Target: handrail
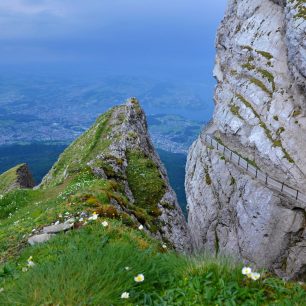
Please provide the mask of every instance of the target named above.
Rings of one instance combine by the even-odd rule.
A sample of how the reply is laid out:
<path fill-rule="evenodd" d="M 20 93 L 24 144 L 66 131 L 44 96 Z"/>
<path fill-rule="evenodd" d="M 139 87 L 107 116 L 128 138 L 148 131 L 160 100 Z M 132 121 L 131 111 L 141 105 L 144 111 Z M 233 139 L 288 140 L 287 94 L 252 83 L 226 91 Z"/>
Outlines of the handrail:
<path fill-rule="evenodd" d="M 263 172 L 256 167 L 251 164 L 246 160 L 236 153 L 220 143 L 212 137 L 206 133 L 205 138 L 205 142 L 214 148 L 223 153 L 225 158 L 227 158 L 234 163 L 245 170 L 257 179 L 262 182 L 267 186 L 279 192 L 305 204 L 306 204 L 306 195 L 298 190 L 291 187 L 284 183 L 270 177 L 268 174 Z"/>

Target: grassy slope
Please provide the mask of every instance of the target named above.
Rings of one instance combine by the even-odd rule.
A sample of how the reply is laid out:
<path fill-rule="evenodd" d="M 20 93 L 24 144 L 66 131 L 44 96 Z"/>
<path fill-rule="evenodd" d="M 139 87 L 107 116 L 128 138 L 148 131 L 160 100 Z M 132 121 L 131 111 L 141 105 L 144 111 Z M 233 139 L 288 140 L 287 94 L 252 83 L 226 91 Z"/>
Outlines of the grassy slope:
<path fill-rule="evenodd" d="M 93 158 L 100 153 L 106 150 L 111 143 L 111 141 L 105 138 L 108 132 L 109 132 L 111 127 L 108 124 L 112 112 L 108 111 L 108 112 L 99 117 L 96 121 L 92 128 L 87 131 L 69 146 L 60 156 L 59 160 L 53 167 L 51 171 L 52 177 L 50 181 L 45 182 L 44 186 L 54 186 L 63 183 L 65 177 L 65 173 L 72 175 L 85 168 L 88 161 Z"/>
<path fill-rule="evenodd" d="M 0 274 L 1 286 L 5 289 L 0 295 L 0 305 L 269 305 L 303 305 L 306 297 L 304 289 L 297 284 L 284 282 L 279 279 L 266 277 L 262 280 L 255 282 L 246 279 L 241 274 L 241 266 L 235 264 L 230 260 L 205 257 L 189 258 L 162 249 L 157 241 L 150 239 L 144 232 L 126 227 L 119 221 L 109 221 L 109 226 L 105 229 L 98 220 L 87 225 L 80 229 L 59 235 L 43 245 L 25 248 L 20 255 L 6 264 Z M 32 255 L 35 266 L 26 272 L 22 272 L 22 268 L 26 266 L 27 260 Z M 144 274 L 145 279 L 143 283 L 136 283 L 133 278 L 140 273 Z M 130 300 L 122 300 L 120 297 L 123 292 L 130 292 Z M 130 268 L 127 272 L 126 267 Z"/>
<path fill-rule="evenodd" d="M 17 178 L 17 169 L 22 165 L 18 165 L 12 168 L 0 175 L 0 194 L 5 193 L 10 187 L 12 185 L 16 182 Z"/>

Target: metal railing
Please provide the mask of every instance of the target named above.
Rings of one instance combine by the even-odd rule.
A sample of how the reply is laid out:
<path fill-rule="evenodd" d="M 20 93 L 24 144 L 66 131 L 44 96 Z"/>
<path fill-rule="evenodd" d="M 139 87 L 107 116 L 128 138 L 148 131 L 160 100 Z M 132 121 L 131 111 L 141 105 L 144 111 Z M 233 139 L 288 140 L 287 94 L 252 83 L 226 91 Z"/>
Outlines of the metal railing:
<path fill-rule="evenodd" d="M 295 200 L 306 204 L 306 195 L 301 192 L 300 191 L 289 186 L 284 183 L 279 181 L 272 178 L 266 173 L 263 172 L 236 153 L 231 150 L 220 143 L 211 136 L 207 134 L 205 136 L 205 142 L 214 148 L 223 153 L 224 157 L 228 159 L 245 170 L 268 187 L 273 189 L 285 195 L 290 197 Z"/>

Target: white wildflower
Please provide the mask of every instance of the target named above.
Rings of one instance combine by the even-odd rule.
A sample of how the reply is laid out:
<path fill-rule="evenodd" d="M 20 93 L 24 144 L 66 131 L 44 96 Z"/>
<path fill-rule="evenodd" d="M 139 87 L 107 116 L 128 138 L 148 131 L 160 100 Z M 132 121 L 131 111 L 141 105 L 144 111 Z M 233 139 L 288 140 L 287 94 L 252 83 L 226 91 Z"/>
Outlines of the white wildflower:
<path fill-rule="evenodd" d="M 143 230 L 144 229 L 143 225 L 141 225 L 137 228 L 140 230 Z"/>
<path fill-rule="evenodd" d="M 97 215 L 95 211 L 92 216 L 87 219 L 90 220 L 97 220 L 97 219 L 99 215 L 98 214 Z"/>
<path fill-rule="evenodd" d="M 121 296 L 122 299 L 128 299 L 129 297 L 129 293 L 127 292 L 123 292 Z"/>
<path fill-rule="evenodd" d="M 135 282 L 143 282 L 144 280 L 144 275 L 143 274 L 139 274 L 135 277 L 134 278 Z"/>
<path fill-rule="evenodd" d="M 256 281 L 260 278 L 260 274 L 256 272 L 252 272 L 254 273 L 251 273 L 249 277 L 253 280 Z"/>
<path fill-rule="evenodd" d="M 103 221 L 101 224 L 105 227 L 109 226 L 108 225 L 108 222 L 107 221 Z"/>
<path fill-rule="evenodd" d="M 249 267 L 243 267 L 242 272 L 243 275 L 250 275 L 252 273 L 252 269 Z"/>

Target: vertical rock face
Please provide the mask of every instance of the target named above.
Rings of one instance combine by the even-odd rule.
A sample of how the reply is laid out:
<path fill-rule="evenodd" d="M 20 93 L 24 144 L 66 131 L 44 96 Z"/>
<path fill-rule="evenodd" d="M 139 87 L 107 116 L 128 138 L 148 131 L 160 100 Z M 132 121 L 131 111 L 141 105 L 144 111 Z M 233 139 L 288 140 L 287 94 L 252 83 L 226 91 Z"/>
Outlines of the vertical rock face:
<path fill-rule="evenodd" d="M 282 276 L 306 279 L 306 204 L 294 201 L 268 188 L 230 162 L 214 149 L 204 142 L 205 133 L 213 134 L 215 138 L 271 176 L 305 193 L 306 189 L 306 68 L 306 34 L 305 5 L 304 1 L 262 0 L 230 0 L 225 17 L 218 31 L 216 43 L 217 53 L 214 74 L 218 82 L 215 93 L 215 108 L 213 120 L 190 149 L 187 165 L 186 188 L 189 211 L 188 219 L 195 246 L 199 249 L 208 249 L 214 252 L 230 253 L 253 265 L 270 269 Z"/>

